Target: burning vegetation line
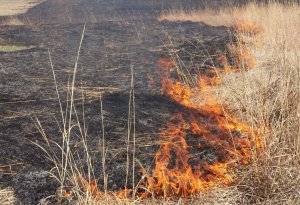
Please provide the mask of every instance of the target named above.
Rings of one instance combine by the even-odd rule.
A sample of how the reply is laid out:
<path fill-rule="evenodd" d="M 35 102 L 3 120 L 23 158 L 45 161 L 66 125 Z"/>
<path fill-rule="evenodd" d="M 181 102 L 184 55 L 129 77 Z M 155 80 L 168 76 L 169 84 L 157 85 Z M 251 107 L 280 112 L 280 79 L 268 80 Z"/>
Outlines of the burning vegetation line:
<path fill-rule="evenodd" d="M 239 72 L 247 69 L 251 69 L 254 65 L 254 61 L 251 54 L 240 41 L 230 45 L 232 50 L 237 50 L 232 55 L 234 64 L 230 65 L 225 56 L 220 56 L 219 60 L 223 67 L 209 70 L 206 75 L 199 75 L 198 86 L 192 88 L 181 81 L 172 79 L 169 69 L 176 65 L 176 62 L 159 61 L 162 68 L 160 73 L 162 77 L 162 85 L 161 92 L 186 108 L 181 112 L 176 112 L 170 119 L 167 124 L 167 128 L 161 130 L 160 137 L 160 147 L 157 152 L 155 158 L 155 166 L 150 175 L 142 168 L 143 178 L 134 189 L 125 189 L 115 193 L 119 198 L 128 198 L 131 194 L 134 198 L 161 197 L 165 198 L 174 197 L 186 197 L 208 189 L 212 187 L 221 185 L 226 186 L 232 184 L 234 180 L 231 174 L 231 170 L 239 164 L 246 165 L 250 163 L 252 156 L 252 149 L 262 148 L 259 137 L 251 127 L 241 122 L 230 113 L 226 105 L 217 102 L 213 92 L 203 92 L 218 86 L 221 82 L 223 76 L 232 72 Z M 253 33 L 250 26 L 244 25 L 236 25 L 235 30 L 238 34 L 242 33 L 248 35 L 256 34 L 256 29 Z M 102 194 L 95 185 L 85 182 L 86 186 L 81 188 L 87 190 L 91 184 L 93 188 L 92 193 L 97 198 L 101 198 Z M 193 98 L 200 93 L 205 93 L 205 99 L 204 103 L 193 102 Z M 131 119 L 129 119 L 128 130 L 128 137 L 130 137 L 131 127 Z M 131 116 L 131 104 L 129 104 L 129 113 Z M 135 99 L 130 97 L 130 102 Z"/>
<path fill-rule="evenodd" d="M 120 199 L 142 199 L 150 197 L 156 197 L 171 198 L 175 197 L 184 198 L 216 186 L 228 186 L 234 182 L 231 169 L 240 164 L 246 165 L 250 163 L 252 156 L 252 149 L 261 148 L 260 138 L 251 127 L 241 122 L 230 113 L 226 105 L 219 103 L 212 90 L 221 84 L 222 77 L 231 72 L 239 72 L 254 67 L 254 60 L 242 41 L 231 44 L 233 64 L 229 63 L 227 57 L 221 55 L 219 59 L 223 67 L 210 69 L 203 74 L 199 75 L 197 86 L 192 87 L 181 81 L 172 79 L 170 71 L 176 62 L 162 64 L 161 72 L 162 80 L 161 92 L 183 107 L 181 111 L 175 112 L 168 122 L 166 128 L 161 129 L 159 142 L 160 146 L 155 156 L 155 166 L 149 175 L 142 167 L 141 172 L 143 176 L 140 182 L 135 185 L 134 176 L 132 182 L 132 188 L 127 187 L 130 163 L 132 163 L 133 175 L 135 166 L 135 106 L 133 69 L 131 69 L 131 85 L 129 101 L 126 181 L 124 190 L 107 193 L 106 188 L 107 175 L 105 171 L 105 141 L 102 135 L 102 157 L 104 181 L 104 194 L 99 188 L 95 179 L 87 142 L 87 132 L 85 124 L 81 127 L 74 103 L 74 92 L 77 64 L 85 30 L 84 26 L 69 92 L 70 103 L 66 109 L 66 114 L 62 112 L 63 128 L 63 142 L 62 147 L 56 144 L 62 150 L 61 163 L 58 156 L 53 156 L 43 148 L 55 165 L 54 171 L 58 171 L 58 176 L 54 176 L 61 182 L 61 197 L 69 198 L 74 194 L 78 197 L 82 197 L 80 192 L 85 192 L 84 200 L 100 200 L 115 196 Z M 77 166 L 74 158 L 77 153 L 71 153 L 70 144 L 71 132 L 74 126 L 78 127 L 82 137 L 84 149 L 88 162 L 88 173 L 84 174 Z M 236 33 L 252 36 L 257 34 L 251 31 L 252 26 L 241 26 L 237 25 L 235 29 Z M 64 190 L 68 180 L 76 188 L 78 193 Z M 196 102 L 194 98 L 199 95 L 204 95 L 201 103 Z M 49 147 L 49 141 L 39 123 L 39 127 Z M 104 135 L 102 105 L 101 98 L 101 108 L 102 130 Z M 76 126 L 70 123 L 74 114 L 76 118 Z M 132 146 L 133 150 L 132 162 L 130 159 L 129 150 Z M 56 91 L 59 97 L 57 86 Z"/>
<path fill-rule="evenodd" d="M 67 152 L 67 143 L 62 147 L 58 144 L 48 139 L 39 121 L 36 122 L 50 150 L 41 147 L 46 153 L 49 159 L 54 162 L 55 166 L 51 171 L 56 179 L 61 182 L 61 198 L 69 200 L 74 199 L 89 204 L 90 200 L 95 203 L 104 199 L 116 199 L 122 203 L 122 199 L 133 201 L 150 197 L 177 198 L 184 198 L 219 185 L 227 186 L 235 182 L 232 170 L 239 165 L 246 165 L 254 161 L 255 157 L 253 153 L 266 148 L 265 138 L 261 138 L 253 128 L 241 122 L 229 111 L 228 106 L 219 102 L 214 95 L 213 90 L 224 83 L 224 78 L 229 74 L 246 71 L 254 67 L 256 63 L 249 48 L 249 38 L 253 39 L 264 30 L 254 24 L 249 24 L 243 21 L 232 27 L 233 31 L 237 36 L 237 41 L 226 46 L 230 53 L 231 59 L 224 55 L 219 56 L 218 60 L 222 66 L 207 71 L 199 77 L 197 86 L 191 87 L 185 82 L 171 78 L 170 69 L 175 66 L 177 62 L 160 60 L 162 81 L 161 92 L 179 104 L 181 109 L 170 118 L 165 128 L 161 130 L 159 141 L 160 146 L 155 157 L 155 166 L 151 173 L 147 173 L 146 169 L 141 169 L 143 177 L 132 189 L 128 187 L 119 191 L 104 193 L 98 186 L 97 182 L 90 173 L 88 178 L 81 169 L 77 167 L 75 158 L 77 153 Z M 291 178 L 294 183 L 298 183 L 299 177 L 290 172 L 290 167 L 284 167 L 289 164 L 285 157 L 291 155 L 286 150 L 298 149 L 291 152 L 292 156 L 289 160 L 296 164 L 299 153 L 299 138 L 293 134 L 293 139 L 284 132 L 295 128 L 286 117 L 293 117 L 289 112 L 289 96 L 284 96 L 281 109 L 277 116 L 271 116 L 267 113 L 266 117 L 272 117 L 271 121 L 267 121 L 264 125 L 269 126 L 268 122 L 275 122 L 272 132 L 274 139 L 269 140 L 270 144 L 269 150 L 265 154 L 265 161 L 268 165 L 260 167 L 260 173 L 255 176 L 261 181 L 258 185 L 254 178 L 249 178 L 254 181 L 249 187 L 251 193 L 246 192 L 247 201 L 250 194 L 249 203 L 262 202 L 262 200 L 274 200 L 274 195 L 278 195 L 276 203 L 281 203 L 283 194 L 289 193 L 295 187 L 287 183 L 288 189 L 281 191 L 282 182 L 275 178 L 282 174 L 285 169 L 289 176 L 283 179 L 283 184 Z M 74 105 L 67 105 L 65 113 L 62 117 L 64 126 L 62 132 L 64 143 L 68 135 L 67 122 L 68 108 L 73 107 L 77 122 L 78 118 Z M 61 150 L 62 160 L 51 148 L 50 144 L 54 144 Z M 286 95 L 294 92 L 288 87 L 280 91 Z M 293 82 L 286 81 L 282 75 L 280 87 Z M 289 81 L 295 71 L 284 70 L 288 75 Z M 279 152 L 274 150 L 279 148 L 284 142 L 286 148 Z M 202 96 L 200 103 L 194 100 L 198 95 Z M 288 62 L 284 62 L 279 68 L 283 69 Z M 84 127 L 81 134 L 86 135 L 86 131 Z M 277 164 L 271 161 L 285 161 Z M 69 89 L 68 99 L 72 96 Z M 276 95 L 276 102 L 281 96 Z M 86 143 L 84 151 L 88 152 Z M 296 197 L 299 203 L 299 193 Z M 239 204 L 244 200 L 237 200 Z M 279 131 L 275 126 L 281 127 Z M 283 118 L 277 121 L 277 117 Z M 284 126 L 291 126 L 284 129 Z M 277 156 L 273 157 L 274 152 Z M 150 75 L 149 79 L 153 80 Z"/>
<path fill-rule="evenodd" d="M 154 195 L 157 196 L 171 197 L 175 196 L 182 197 L 186 197 L 219 184 L 229 185 L 234 181 L 229 173 L 229 168 L 237 163 L 248 164 L 251 157 L 251 149 L 254 145 L 251 142 L 252 135 L 251 128 L 242 123 L 225 111 L 221 104 L 213 103 L 204 104 L 200 106 L 191 102 L 191 98 L 195 92 L 199 91 L 199 87 L 193 90 L 178 81 L 173 82 L 167 80 L 162 89 L 163 93 L 167 95 L 175 101 L 187 108 L 187 113 L 177 113 L 170 119 L 167 129 L 163 130 L 161 135 L 162 141 L 161 146 L 156 155 L 156 165 L 152 175 L 152 179 L 148 180 L 147 185 L 149 190 L 154 190 Z M 211 159 L 203 159 L 205 156 L 197 156 L 197 154 L 207 150 L 211 151 L 213 155 Z M 187 142 L 192 139 L 192 144 Z"/>

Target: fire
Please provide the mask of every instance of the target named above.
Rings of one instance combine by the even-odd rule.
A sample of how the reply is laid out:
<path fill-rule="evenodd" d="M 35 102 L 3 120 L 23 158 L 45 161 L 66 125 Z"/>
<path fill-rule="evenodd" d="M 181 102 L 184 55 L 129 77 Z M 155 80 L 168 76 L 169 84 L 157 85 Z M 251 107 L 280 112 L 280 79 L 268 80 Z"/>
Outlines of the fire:
<path fill-rule="evenodd" d="M 182 97 L 177 95 L 173 95 L 173 91 L 166 93 L 175 101 L 189 108 L 186 113 L 178 113 L 171 118 L 166 129 L 162 131 L 161 136 L 160 148 L 157 152 L 156 157 L 156 165 L 152 173 L 152 176 L 148 178 L 146 185 L 147 189 L 152 191 L 153 196 L 173 197 L 171 196 L 187 197 L 216 185 L 228 185 L 234 182 L 229 172 L 230 167 L 239 163 L 246 164 L 250 163 L 251 153 L 251 147 L 255 146 L 251 141 L 252 137 L 252 133 L 250 128 L 225 112 L 221 104 L 210 104 L 199 106 L 193 103 L 186 98 L 182 102 Z M 179 86 L 182 84 L 174 83 L 170 90 L 179 89 L 178 93 L 181 93 L 188 88 Z M 211 152 L 206 160 L 203 152 Z"/>
<path fill-rule="evenodd" d="M 211 71 L 209 72 L 211 76 L 207 76 L 205 75 L 200 77 L 198 82 L 198 87 L 201 89 L 212 86 L 216 86 L 220 84 L 220 80 L 215 71 Z"/>
<path fill-rule="evenodd" d="M 168 79 L 163 79 L 162 82 L 162 93 L 166 93 L 173 99 L 179 103 L 183 105 L 188 106 L 192 93 L 188 86 L 185 85 L 178 81 L 173 82 Z"/>
<path fill-rule="evenodd" d="M 229 74 L 233 72 L 233 70 L 231 66 L 228 61 L 227 57 L 224 55 L 220 55 L 217 59 L 223 66 L 225 73 L 225 74 Z"/>
<path fill-rule="evenodd" d="M 167 58 L 160 58 L 157 63 L 161 68 L 160 75 L 162 78 L 162 85 L 161 92 L 185 108 L 185 112 L 175 112 L 168 122 L 166 128 L 161 130 L 159 143 L 160 147 L 156 153 L 155 160 L 155 166 L 150 174 L 146 174 L 146 170 L 141 170 L 143 177 L 135 192 L 131 189 L 127 189 L 113 193 L 119 198 L 124 199 L 133 196 L 134 198 L 159 197 L 187 197 L 215 186 L 228 186 L 234 182 L 232 175 L 232 168 L 240 164 L 248 165 L 251 161 L 252 148 L 261 148 L 261 142 L 255 130 L 240 121 L 232 115 L 226 105 L 221 104 L 213 98 L 214 94 L 210 91 L 221 83 L 221 77 L 232 72 L 242 71 L 241 66 L 245 64 L 248 69 L 254 67 L 255 63 L 249 50 L 242 45 L 235 45 L 231 49 L 234 65 L 230 65 L 226 57 L 222 55 L 218 58 L 219 62 L 223 65 L 223 69 L 207 71 L 206 75 L 199 76 L 198 85 L 193 88 L 177 80 L 173 80 L 170 75 L 170 71 L 175 66 L 175 62 Z M 78 178 L 80 188 L 85 191 L 89 191 L 96 199 L 104 197 L 103 193 L 97 188 L 95 181 L 89 183 L 82 178 Z M 236 25 L 235 29 L 239 32 L 249 32 L 255 34 L 261 31 L 259 28 L 251 24 L 247 24 L 241 23 Z M 208 91 L 205 97 L 209 99 L 202 103 L 198 103 L 192 100 L 195 96 L 204 92 Z M 152 77 L 149 81 L 153 81 Z"/>
<path fill-rule="evenodd" d="M 77 176 L 75 179 L 76 182 L 81 190 L 88 194 L 97 200 L 103 198 L 104 194 L 103 192 L 99 191 L 96 181 L 96 180 L 93 179 L 89 181 L 84 177 L 82 176 Z"/>
<path fill-rule="evenodd" d="M 159 68 L 163 70 L 163 72 L 168 70 L 169 69 L 175 68 L 173 67 L 176 66 L 176 61 L 175 63 L 172 59 L 165 57 L 160 57 L 157 62 L 157 64 L 159 67 Z M 166 72 L 165 74 L 167 74 Z"/>
<path fill-rule="evenodd" d="M 228 169 L 225 164 L 218 161 L 214 162 L 206 162 L 196 155 L 200 153 L 190 153 L 194 150 L 201 152 L 202 151 L 209 148 L 217 152 L 218 147 L 222 144 L 226 144 L 225 141 L 216 141 L 212 138 L 217 138 L 217 136 L 209 136 L 212 128 L 207 124 L 201 125 L 197 119 L 199 118 L 198 114 L 189 113 L 191 114 L 190 119 L 184 119 L 182 114 L 175 115 L 170 121 L 167 128 L 161 135 L 162 139 L 161 146 L 156 155 L 156 165 L 151 177 L 147 182 L 147 189 L 152 190 L 152 194 L 157 197 L 158 196 L 170 197 L 177 196 L 186 197 L 201 191 L 203 191 L 221 181 L 225 184 L 231 184 L 233 181 L 229 174 L 227 173 Z M 215 153 L 217 157 L 223 155 L 223 153 Z"/>
<path fill-rule="evenodd" d="M 77 183 L 80 189 L 91 197 L 92 197 L 96 200 L 100 200 L 104 198 L 104 197 L 113 198 L 116 196 L 119 199 L 128 199 L 131 195 L 132 197 L 132 189 L 126 189 L 114 192 L 115 193 L 107 193 L 107 195 L 99 189 L 97 185 L 96 180 L 92 179 L 90 181 L 85 178 L 86 177 L 81 176 L 77 176 L 75 179 L 76 185 Z M 64 195 L 64 198 L 71 198 L 71 193 L 69 192 Z"/>
<path fill-rule="evenodd" d="M 261 33 L 263 29 L 255 24 L 254 23 L 244 22 L 240 22 L 233 26 L 233 28 L 237 31 L 235 32 L 246 34 L 257 35 L 255 34 Z"/>
<path fill-rule="evenodd" d="M 212 70 L 206 75 L 199 76 L 198 87 L 192 88 L 178 81 L 172 81 L 169 75 L 164 75 L 162 82 L 162 93 L 168 96 L 176 102 L 188 108 L 185 113 L 176 113 L 170 120 L 166 129 L 162 131 L 161 138 L 160 147 L 156 154 L 156 164 L 151 176 L 145 181 L 145 187 L 151 192 L 146 194 L 147 196 L 151 194 L 155 196 L 171 197 L 175 196 L 182 197 L 186 197 L 217 185 L 228 185 L 234 182 L 230 174 L 230 168 L 240 164 L 249 164 L 251 159 L 251 149 L 255 147 L 260 148 L 261 144 L 257 135 L 250 127 L 241 122 L 231 114 L 225 106 L 210 100 L 203 104 L 195 103 L 192 100 L 193 96 L 202 91 L 213 87 L 219 85 L 221 82 L 220 76 L 233 72 L 241 71 L 241 67 L 253 68 L 255 63 L 249 50 L 242 45 L 235 45 L 236 52 L 231 52 L 235 63 L 232 67 L 225 56 L 220 56 L 219 60 L 224 65 L 224 71 L 218 74 L 216 70 Z M 257 33 L 261 31 L 251 25 L 241 24 L 236 27 L 238 31 L 242 30 L 245 32 Z M 201 154 L 207 152 L 207 155 Z"/>
<path fill-rule="evenodd" d="M 230 53 L 234 62 L 233 64 L 234 64 L 233 70 L 238 71 L 251 69 L 255 67 L 256 66 L 254 58 L 250 50 L 249 49 L 249 45 L 256 47 L 260 46 L 259 45 L 259 43 L 255 38 L 256 36 L 264 30 L 259 26 L 253 23 L 241 22 L 240 22 L 233 26 L 233 29 L 236 33 L 237 41 L 239 42 L 232 44 L 228 44 L 227 46 Z M 231 70 L 229 69 L 228 68 L 228 62 L 226 62 L 226 57 L 225 59 L 221 59 L 224 63 L 225 67 L 225 71 Z"/>
<path fill-rule="evenodd" d="M 255 63 L 253 56 L 249 49 L 248 49 L 246 45 L 240 44 L 238 45 L 228 45 L 228 48 L 234 60 L 234 70 L 238 71 L 247 70 L 254 68 L 256 64 Z"/>

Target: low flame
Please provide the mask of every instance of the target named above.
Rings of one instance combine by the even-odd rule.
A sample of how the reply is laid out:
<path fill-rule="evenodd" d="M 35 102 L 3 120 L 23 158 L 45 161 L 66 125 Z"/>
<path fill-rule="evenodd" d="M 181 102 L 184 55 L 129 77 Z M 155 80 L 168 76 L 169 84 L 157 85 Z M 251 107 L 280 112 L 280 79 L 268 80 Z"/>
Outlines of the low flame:
<path fill-rule="evenodd" d="M 252 150 L 254 148 L 261 148 L 261 142 L 256 132 L 247 125 L 241 122 L 230 113 L 225 105 L 218 103 L 213 97 L 213 92 L 208 92 L 207 100 L 202 103 L 193 102 L 194 97 L 205 90 L 209 91 L 221 83 L 221 77 L 232 72 L 236 72 L 241 71 L 240 66 L 246 63 L 248 68 L 252 68 L 255 64 L 251 53 L 244 47 L 238 47 L 241 45 L 235 45 L 238 52 L 232 52 L 235 63 L 231 66 L 226 57 L 222 55 L 218 59 L 223 69 L 207 71 L 207 74 L 199 77 L 198 86 L 193 88 L 179 81 L 174 81 L 170 76 L 169 71 L 176 65 L 173 61 L 167 58 L 160 58 L 157 64 L 161 67 L 160 76 L 163 78 L 161 92 L 185 108 L 185 112 L 176 112 L 170 119 L 167 124 L 167 128 L 161 130 L 160 139 L 159 143 L 160 147 L 157 152 L 155 158 L 155 166 L 150 175 L 146 174 L 146 170 L 140 170 L 143 174 L 143 178 L 136 190 L 148 190 L 146 191 L 136 191 L 134 195 L 137 198 L 144 198 L 152 196 L 157 197 L 187 197 L 198 192 L 207 190 L 211 187 L 221 185 L 226 186 L 234 182 L 231 173 L 231 168 L 240 164 L 246 165 L 250 163 Z M 96 198 L 102 198 L 103 194 L 97 187 L 94 181 L 88 183 L 82 178 L 78 178 L 82 190 L 88 191 Z M 250 32 L 254 34 L 262 31 L 253 25 L 241 23 L 234 28 L 239 32 Z M 113 194 L 122 199 L 132 196 L 133 189 L 126 189 Z M 154 78 L 150 78 L 151 83 Z"/>
<path fill-rule="evenodd" d="M 169 75 L 163 75 L 162 86 L 161 92 L 188 109 L 184 113 L 177 113 L 169 120 L 167 128 L 161 132 L 161 138 L 160 147 L 156 154 L 156 164 L 151 176 L 145 181 L 145 186 L 151 193 L 144 194 L 143 197 L 150 195 L 168 197 L 178 196 L 179 197 L 186 197 L 217 185 L 228 185 L 234 182 L 230 174 L 230 168 L 239 164 L 249 164 L 251 159 L 251 148 L 260 148 L 261 144 L 256 132 L 233 116 L 223 105 L 211 100 L 206 100 L 204 104 L 193 102 L 192 98 L 203 90 L 209 89 L 222 83 L 220 77 L 229 73 L 241 71 L 241 67 L 253 68 L 255 63 L 249 50 L 244 45 L 235 45 L 236 52 L 231 52 L 235 62 L 232 67 L 225 56 L 220 56 L 218 60 L 223 64 L 224 69 L 218 73 L 216 70 L 212 70 L 206 75 L 199 76 L 198 87 L 192 88 L 178 81 L 172 81 Z M 250 32 L 255 34 L 261 31 L 253 25 L 246 24 L 240 24 L 235 27 L 238 32 Z M 165 67 L 163 63 L 163 69 L 169 68 L 170 64 Z M 213 94 L 211 92 L 209 98 L 212 98 Z"/>
<path fill-rule="evenodd" d="M 152 176 L 148 178 L 146 187 L 155 196 L 173 197 L 172 196 L 186 197 L 209 188 L 213 186 L 222 184 L 227 185 L 231 184 L 233 180 L 229 173 L 229 168 L 239 163 L 246 164 L 250 163 L 251 153 L 251 147 L 254 147 L 251 139 L 258 139 L 248 126 L 240 122 L 228 113 L 222 105 L 216 103 L 212 104 L 199 105 L 191 102 L 191 95 L 197 90 L 191 90 L 185 85 L 181 83 L 164 80 L 162 91 L 175 101 L 187 107 L 186 113 L 178 113 L 171 118 L 166 129 L 162 131 L 161 136 L 160 148 L 157 152 L 156 157 L 156 166 L 152 172 Z M 208 81 L 209 78 L 204 78 L 205 82 L 204 87 L 215 84 L 216 80 Z"/>
<path fill-rule="evenodd" d="M 190 102 L 190 99 L 192 95 L 192 92 L 189 87 L 185 85 L 179 81 L 176 81 L 174 82 L 168 79 L 163 79 L 162 82 L 162 93 L 164 93 L 166 94 L 174 100 L 178 102 L 180 104 L 187 106 L 189 106 Z"/>
<path fill-rule="evenodd" d="M 233 59 L 234 59 L 234 65 L 233 70 L 237 71 L 248 70 L 254 68 L 256 64 L 255 63 L 253 56 L 249 49 L 248 49 L 246 45 L 242 45 L 228 45 L 228 49 L 229 49 Z"/>
<path fill-rule="evenodd" d="M 242 32 L 242 34 L 255 35 L 262 32 L 264 30 L 261 27 L 256 25 L 257 24 L 246 22 L 241 22 L 237 23 L 237 24 L 233 26 L 233 28 L 236 32 L 241 34 Z"/>

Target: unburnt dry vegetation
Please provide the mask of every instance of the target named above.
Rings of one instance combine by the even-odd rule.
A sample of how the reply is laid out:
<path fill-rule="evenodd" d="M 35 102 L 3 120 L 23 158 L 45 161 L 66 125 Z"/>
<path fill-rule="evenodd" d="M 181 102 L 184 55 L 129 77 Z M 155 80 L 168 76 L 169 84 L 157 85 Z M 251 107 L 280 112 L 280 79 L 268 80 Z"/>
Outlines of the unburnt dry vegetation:
<path fill-rule="evenodd" d="M 25 52 L 42 59 L 43 63 L 29 69 L 38 69 L 22 84 L 27 87 L 33 83 L 38 85 L 34 92 L 20 92 L 4 93 L 7 98 L 1 102 L 6 114 L 2 119 L 4 128 L 10 133 L 17 125 L 10 120 L 23 121 L 28 115 L 31 121 L 22 124 L 18 130 L 28 133 L 27 140 L 19 140 L 18 135 L 13 139 L 16 146 L 9 145 L 8 135 L 1 135 L 3 140 L 15 153 L 4 152 L 9 160 L 1 159 L 4 164 L 0 170 L 6 186 L 12 186 L 16 191 L 19 203 L 36 204 L 122 204 L 127 203 L 162 204 L 299 204 L 299 118 L 299 45 L 299 7 L 295 4 L 264 4 L 253 3 L 244 5 L 199 10 L 177 9 L 165 10 L 158 16 L 154 27 L 150 17 L 137 21 L 100 23 L 73 25 L 68 24 L 41 26 L 38 38 L 29 30 L 25 34 L 34 36 L 31 45 L 46 39 L 49 31 L 52 35 L 46 44 Z M 15 201 L 11 189 L 2 189 L 0 201 L 9 204 Z M 11 72 L 20 75 L 18 71 L 4 66 L 2 70 L 6 77 L 11 77 Z M 14 107 L 15 102 L 26 102 L 23 108 Z M 27 59 L 29 55 L 16 52 L 18 58 Z M 97 44 L 100 35 L 103 41 L 101 52 Z M 23 35 L 15 35 L 15 41 L 22 41 Z M 143 33 L 138 30 L 136 24 L 144 28 Z M 63 32 L 70 40 L 61 38 Z M 9 86 L 2 85 L 9 92 Z M 18 155 L 18 160 L 11 160 Z"/>
<path fill-rule="evenodd" d="M 219 11 L 216 15 L 215 11 L 207 10 L 201 12 L 185 12 L 181 11 L 175 16 L 172 12 L 161 16 L 161 20 L 205 22 L 212 25 L 225 25 L 236 29 L 237 44 L 228 44 L 227 49 L 227 55 L 233 57 L 234 64 L 238 63 L 238 68 L 243 72 L 232 72 L 232 68 L 227 61 L 224 66 L 229 66 L 220 87 L 216 88 L 221 100 L 229 104 L 235 113 L 251 125 L 254 129 L 261 130 L 260 138 L 263 144 L 263 150 L 253 152 L 253 164 L 239 174 L 241 178 L 235 188 L 231 187 L 225 195 L 221 194 L 221 201 L 228 197 L 229 203 L 272 204 L 299 204 L 299 196 L 297 192 L 299 181 L 299 174 L 298 170 L 299 164 L 299 55 L 297 35 L 299 22 L 299 9 L 297 5 L 281 5 L 276 3 L 268 5 L 250 4 L 241 8 L 231 8 Z M 219 194 L 212 198 L 211 204 L 218 201 Z"/>
<path fill-rule="evenodd" d="M 0 10 L 0 16 L 11 16 L 26 13 L 27 10 L 42 2 L 42 0 L 23 0 L 25 1 L 19 0 L 3 0 L 1 1 Z"/>

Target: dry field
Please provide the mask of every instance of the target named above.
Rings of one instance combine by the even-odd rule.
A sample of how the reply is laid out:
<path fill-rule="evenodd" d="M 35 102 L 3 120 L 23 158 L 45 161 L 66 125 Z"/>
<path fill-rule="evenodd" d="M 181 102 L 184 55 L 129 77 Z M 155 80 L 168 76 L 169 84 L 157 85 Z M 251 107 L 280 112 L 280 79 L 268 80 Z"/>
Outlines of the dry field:
<path fill-rule="evenodd" d="M 236 40 L 228 44 L 222 60 L 225 72 L 215 68 L 217 75 L 214 79 L 206 78 L 200 76 L 198 88 L 188 87 L 195 82 L 187 82 L 191 78 L 174 59 L 172 65 L 182 81 L 173 82 L 166 78 L 163 84 L 162 92 L 175 101 L 185 106 L 205 113 L 207 109 L 212 116 L 220 111 L 210 110 L 207 106 L 218 109 L 219 105 L 227 105 L 233 114 L 248 125 L 230 122 L 231 116 L 226 112 L 228 127 L 241 126 L 240 131 L 251 130 L 254 144 L 249 153 L 251 161 L 247 167 L 236 168 L 234 184 L 228 175 L 223 173 L 228 167 L 215 167 L 216 182 L 213 178 L 210 184 L 204 186 L 209 189 L 202 192 L 203 181 L 183 172 L 189 170 L 178 166 L 186 161 L 179 161 L 173 170 L 168 170 L 164 164 L 169 162 L 167 153 L 170 146 L 177 150 L 183 157 L 185 150 L 172 144 L 168 145 L 162 145 L 158 152 L 154 176 L 144 175 L 147 180 L 145 187 L 146 191 L 142 194 L 135 193 L 133 200 L 127 197 L 138 190 L 143 189 L 143 181 L 138 182 L 137 187 L 119 192 L 113 193 L 100 191 L 89 176 L 85 179 L 78 179 L 77 166 L 72 159 L 72 154 L 63 152 L 65 167 L 57 176 L 63 188 L 65 180 L 71 180 L 74 187 L 72 191 L 67 192 L 61 191 L 61 197 L 75 197 L 78 204 L 121 204 L 125 203 L 158 204 L 289 204 L 300 204 L 299 186 L 300 182 L 299 166 L 300 162 L 300 112 L 300 89 L 299 85 L 300 79 L 300 42 L 298 38 L 300 25 L 298 5 L 282 5 L 274 3 L 267 5 L 250 4 L 237 8 L 226 8 L 219 11 L 203 10 L 189 12 L 173 10 L 158 17 L 160 21 L 188 21 L 204 23 L 214 26 L 226 26 Z M 62 150 L 67 150 L 71 131 L 65 130 L 63 137 L 65 144 Z M 48 152 L 48 156 L 56 165 L 56 169 L 64 165 Z M 130 128 L 128 132 L 128 142 L 132 140 L 135 144 L 135 133 Z M 134 109 L 134 90 L 131 90 L 129 109 Z M 134 122 L 135 114 L 129 114 L 129 128 Z M 158 195 L 158 199 L 144 199 L 150 192 L 153 196 Z M 218 180 L 233 185 L 223 186 L 218 186 Z M 85 149 L 88 156 L 88 145 L 84 144 Z M 172 53 L 171 58 L 176 59 L 176 53 Z M 174 178 L 178 185 L 171 185 Z M 48 137 L 40 127 L 41 131 L 46 139 Z M 105 156 L 101 161 L 105 167 Z M 212 172 L 213 167 L 205 167 Z M 89 170 L 94 169 L 89 163 Z M 105 147 L 103 147 L 103 156 L 105 155 Z M 177 195 L 176 200 L 170 198 Z M 81 138 L 86 139 L 85 133 Z M 104 180 L 104 187 L 108 187 Z M 192 193 L 189 198 L 183 199 Z M 187 183 L 182 180 L 183 176 Z M 133 165 L 135 160 L 133 155 Z M 162 179 L 158 178 L 163 175 Z"/>
<path fill-rule="evenodd" d="M 218 11 L 206 10 L 193 11 L 189 12 L 173 10 L 158 17 L 160 21 L 189 21 L 209 24 L 215 26 L 227 26 L 237 38 L 237 43 L 228 45 L 228 54 L 242 59 L 235 59 L 240 72 L 228 71 L 219 85 L 212 92 L 218 93 L 219 100 L 228 104 L 237 115 L 251 126 L 253 130 L 258 130 L 263 145 L 261 150 L 252 149 L 252 163 L 246 168 L 237 173 L 238 179 L 236 184 L 227 188 L 212 190 L 193 197 L 188 200 L 188 204 L 300 204 L 299 186 L 300 182 L 300 125 L 300 42 L 298 38 L 300 31 L 299 5 L 282 5 L 275 3 L 268 5 L 249 4 L 241 8 L 229 8 Z M 144 202 L 148 204 L 161 203 L 161 201 Z M 164 203 L 169 204 L 176 203 L 165 199 Z M 185 203 L 185 200 L 178 200 L 178 204 Z M 204 89 L 199 91 L 201 99 Z"/>
<path fill-rule="evenodd" d="M 49 173 L 56 180 L 59 187 L 54 195 L 45 197 L 39 203 L 43 205 L 54 203 L 65 204 L 196 204 L 214 205 L 241 204 L 287 205 L 300 204 L 300 42 L 300 13 L 299 6 L 295 4 L 284 5 L 276 3 L 264 4 L 250 3 L 243 6 L 222 8 L 218 10 L 203 9 L 189 11 L 177 9 L 165 11 L 157 18 L 158 23 L 183 22 L 188 24 L 192 22 L 199 26 L 203 23 L 216 28 L 226 28 L 230 41 L 224 43 L 223 53 L 205 53 L 203 65 L 193 64 L 196 68 L 204 68 L 196 74 L 186 68 L 174 42 L 170 41 L 165 45 L 167 57 L 160 57 L 157 64 L 162 67 L 151 74 L 148 81 L 162 78 L 160 92 L 152 98 L 159 98 L 158 103 L 148 102 L 153 110 L 167 102 L 174 113 L 163 129 L 159 129 L 157 148 L 154 158 L 154 166 L 146 166 L 141 162 L 146 153 L 139 153 L 139 147 L 152 147 L 151 142 L 145 141 L 151 139 L 138 132 L 140 124 L 148 124 L 138 117 L 145 110 L 136 101 L 140 94 L 137 90 L 138 78 L 131 66 L 128 84 L 129 96 L 124 102 L 128 103 L 125 108 L 117 106 L 116 110 L 128 114 L 124 132 L 120 131 L 125 141 L 120 141 L 117 152 L 110 151 L 108 145 L 117 138 L 107 138 L 107 125 L 112 124 L 106 116 L 109 110 L 105 110 L 105 90 L 93 91 L 93 98 L 98 98 L 92 106 L 98 109 L 97 139 L 92 139 L 88 131 L 89 127 L 84 114 L 90 107 L 85 107 L 84 89 L 77 87 L 81 65 L 79 63 L 84 52 L 85 35 L 91 38 L 88 28 L 84 25 L 78 44 L 74 66 L 69 69 L 69 81 L 64 93 L 58 81 L 60 74 L 54 64 L 50 50 L 46 53 L 49 60 L 54 83 L 53 92 L 57 96 L 61 119 L 57 120 L 59 137 L 54 140 L 44 127 L 45 122 L 34 116 L 33 120 L 44 143 L 32 142 L 43 151 L 47 159 L 53 166 Z M 0 189 L 0 204 L 13 204 L 15 200 L 12 189 Z M 110 175 L 108 167 L 109 162 L 116 167 L 123 162 L 126 175 Z M 118 187 L 112 192 L 109 184 L 113 179 L 108 176 L 124 177 L 125 187 Z M 10 11 L 4 11 L 0 15 L 15 15 L 16 9 L 21 13 L 26 11 L 31 4 L 26 2 L 20 11 L 19 5 Z M 188 46 L 185 55 L 201 56 L 202 53 L 188 53 Z M 7 5 L 16 5 L 15 1 L 6 1 Z M 200 43 L 202 39 L 194 39 L 193 44 Z M 111 153 L 124 158 L 120 160 L 116 157 L 112 157 Z M 142 179 L 135 179 L 138 171 Z M 200 50 L 208 49 L 199 44 Z M 163 101 L 161 95 L 169 99 Z M 82 100 L 82 105 L 77 105 Z"/>

